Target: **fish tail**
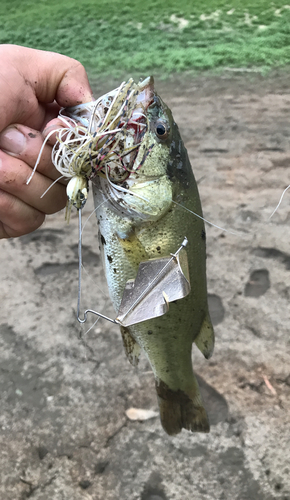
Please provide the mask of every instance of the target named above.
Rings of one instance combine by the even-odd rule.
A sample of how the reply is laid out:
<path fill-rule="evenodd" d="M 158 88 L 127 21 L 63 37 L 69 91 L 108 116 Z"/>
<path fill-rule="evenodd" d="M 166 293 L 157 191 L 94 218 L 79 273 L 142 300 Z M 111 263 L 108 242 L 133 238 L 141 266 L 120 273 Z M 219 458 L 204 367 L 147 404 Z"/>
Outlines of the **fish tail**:
<path fill-rule="evenodd" d="M 161 423 L 165 431 L 170 435 L 178 434 L 184 428 L 193 432 L 209 432 L 210 428 L 207 413 L 202 403 L 197 382 L 194 378 L 193 392 L 192 390 L 190 395 L 181 389 L 175 390 L 170 389 L 167 384 L 161 380 L 156 380 L 156 387 L 158 399 Z"/>

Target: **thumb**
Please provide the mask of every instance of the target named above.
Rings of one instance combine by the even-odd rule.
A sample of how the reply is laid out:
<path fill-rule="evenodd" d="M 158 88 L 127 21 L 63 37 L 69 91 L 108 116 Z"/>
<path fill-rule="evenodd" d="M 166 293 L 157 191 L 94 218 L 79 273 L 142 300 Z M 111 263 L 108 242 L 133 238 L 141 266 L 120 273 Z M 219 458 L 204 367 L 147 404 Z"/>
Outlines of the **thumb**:
<path fill-rule="evenodd" d="M 74 59 L 56 53 L 40 51 L 37 50 L 34 59 L 33 66 L 36 62 L 38 69 L 38 80 L 32 83 L 37 97 L 40 102 L 48 103 L 56 100 L 59 105 L 63 107 L 72 106 L 93 100 L 92 90 L 89 84 L 87 75 L 85 70 L 81 63 Z"/>
<path fill-rule="evenodd" d="M 12 45 L 0 45 L 0 52 L 1 65 L 0 70 L 0 92 L 0 107 L 2 111 L 0 118 L 0 131 L 13 123 L 31 124 L 35 129 L 43 123 L 44 113 L 44 106 L 56 100 L 59 105 L 63 107 L 70 106 L 91 101 L 93 98 L 92 93 L 84 67 L 76 60 L 59 54 Z"/>

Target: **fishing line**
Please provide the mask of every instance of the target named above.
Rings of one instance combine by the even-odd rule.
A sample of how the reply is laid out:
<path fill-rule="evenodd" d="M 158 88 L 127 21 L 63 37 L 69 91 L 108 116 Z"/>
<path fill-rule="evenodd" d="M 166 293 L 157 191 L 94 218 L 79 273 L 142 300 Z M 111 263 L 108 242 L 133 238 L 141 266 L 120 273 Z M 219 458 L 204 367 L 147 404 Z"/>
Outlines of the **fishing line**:
<path fill-rule="evenodd" d="M 88 334 L 94 327 L 97 323 L 99 321 L 100 317 L 97 317 L 97 318 L 94 322 L 88 329 L 84 334 L 81 334 L 83 338 L 88 335 Z"/>
<path fill-rule="evenodd" d="M 109 198 L 107 198 L 96 207 L 95 208 L 91 213 L 87 219 L 86 218 L 85 222 L 82 227 L 82 233 L 86 225 L 92 216 L 98 209 L 99 208 L 108 201 L 109 201 Z"/>
<path fill-rule="evenodd" d="M 290 187 L 290 185 L 288 185 L 287 188 L 285 188 L 276 207 L 270 216 L 269 219 L 271 219 L 278 209 L 286 192 Z"/>
<path fill-rule="evenodd" d="M 44 192 L 40 197 L 41 200 L 53 186 L 60 180 L 66 176 L 63 175 L 61 176 L 54 181 Z"/>
<path fill-rule="evenodd" d="M 171 201 L 180 207 L 194 215 L 207 223 L 221 230 L 229 233 L 236 236 L 240 236 L 241 238 L 241 234 L 224 228 L 217 225 L 209 221 L 191 210 L 184 206 L 173 200 Z"/>
<path fill-rule="evenodd" d="M 91 274 L 89 274 L 89 273 L 84 265 L 82 263 L 82 273 L 83 271 L 86 275 L 89 281 L 91 281 L 94 287 L 101 293 L 104 298 L 109 299 L 110 299 L 109 295 L 105 293 L 103 289 L 96 283 L 95 283 L 94 279 L 93 279 Z"/>
<path fill-rule="evenodd" d="M 35 165 L 31 174 L 27 180 L 26 183 L 27 186 L 31 181 L 39 164 L 44 148 L 50 137 L 54 134 L 58 132 L 63 129 L 57 129 L 52 131 L 46 136 L 46 137 L 39 152 Z"/>

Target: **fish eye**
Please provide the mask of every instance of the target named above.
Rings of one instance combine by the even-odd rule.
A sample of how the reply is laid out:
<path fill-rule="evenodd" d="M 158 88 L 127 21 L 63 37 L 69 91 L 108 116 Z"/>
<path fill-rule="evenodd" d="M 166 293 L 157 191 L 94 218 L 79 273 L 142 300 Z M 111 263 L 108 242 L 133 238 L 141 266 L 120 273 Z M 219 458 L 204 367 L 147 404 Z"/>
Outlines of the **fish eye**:
<path fill-rule="evenodd" d="M 162 139 L 166 139 L 168 136 L 169 131 L 169 127 L 162 121 L 158 121 L 155 126 L 155 132 L 158 138 Z"/>

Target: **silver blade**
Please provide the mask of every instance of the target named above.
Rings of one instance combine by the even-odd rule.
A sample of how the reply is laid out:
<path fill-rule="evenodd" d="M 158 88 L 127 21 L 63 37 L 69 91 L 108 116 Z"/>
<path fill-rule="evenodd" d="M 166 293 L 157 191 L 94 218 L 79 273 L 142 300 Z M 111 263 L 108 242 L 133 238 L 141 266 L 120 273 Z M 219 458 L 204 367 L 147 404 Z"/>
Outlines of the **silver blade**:
<path fill-rule="evenodd" d="M 169 302 L 181 299 L 190 293 L 190 285 L 181 268 L 178 254 L 188 241 L 185 241 L 175 254 L 170 257 L 159 258 L 140 263 L 136 279 L 128 281 L 125 288 L 117 317 L 115 321 L 124 326 L 128 326 L 150 319 L 163 315 L 169 310 Z M 185 250 L 183 250 L 183 262 L 187 267 L 187 256 Z"/>

